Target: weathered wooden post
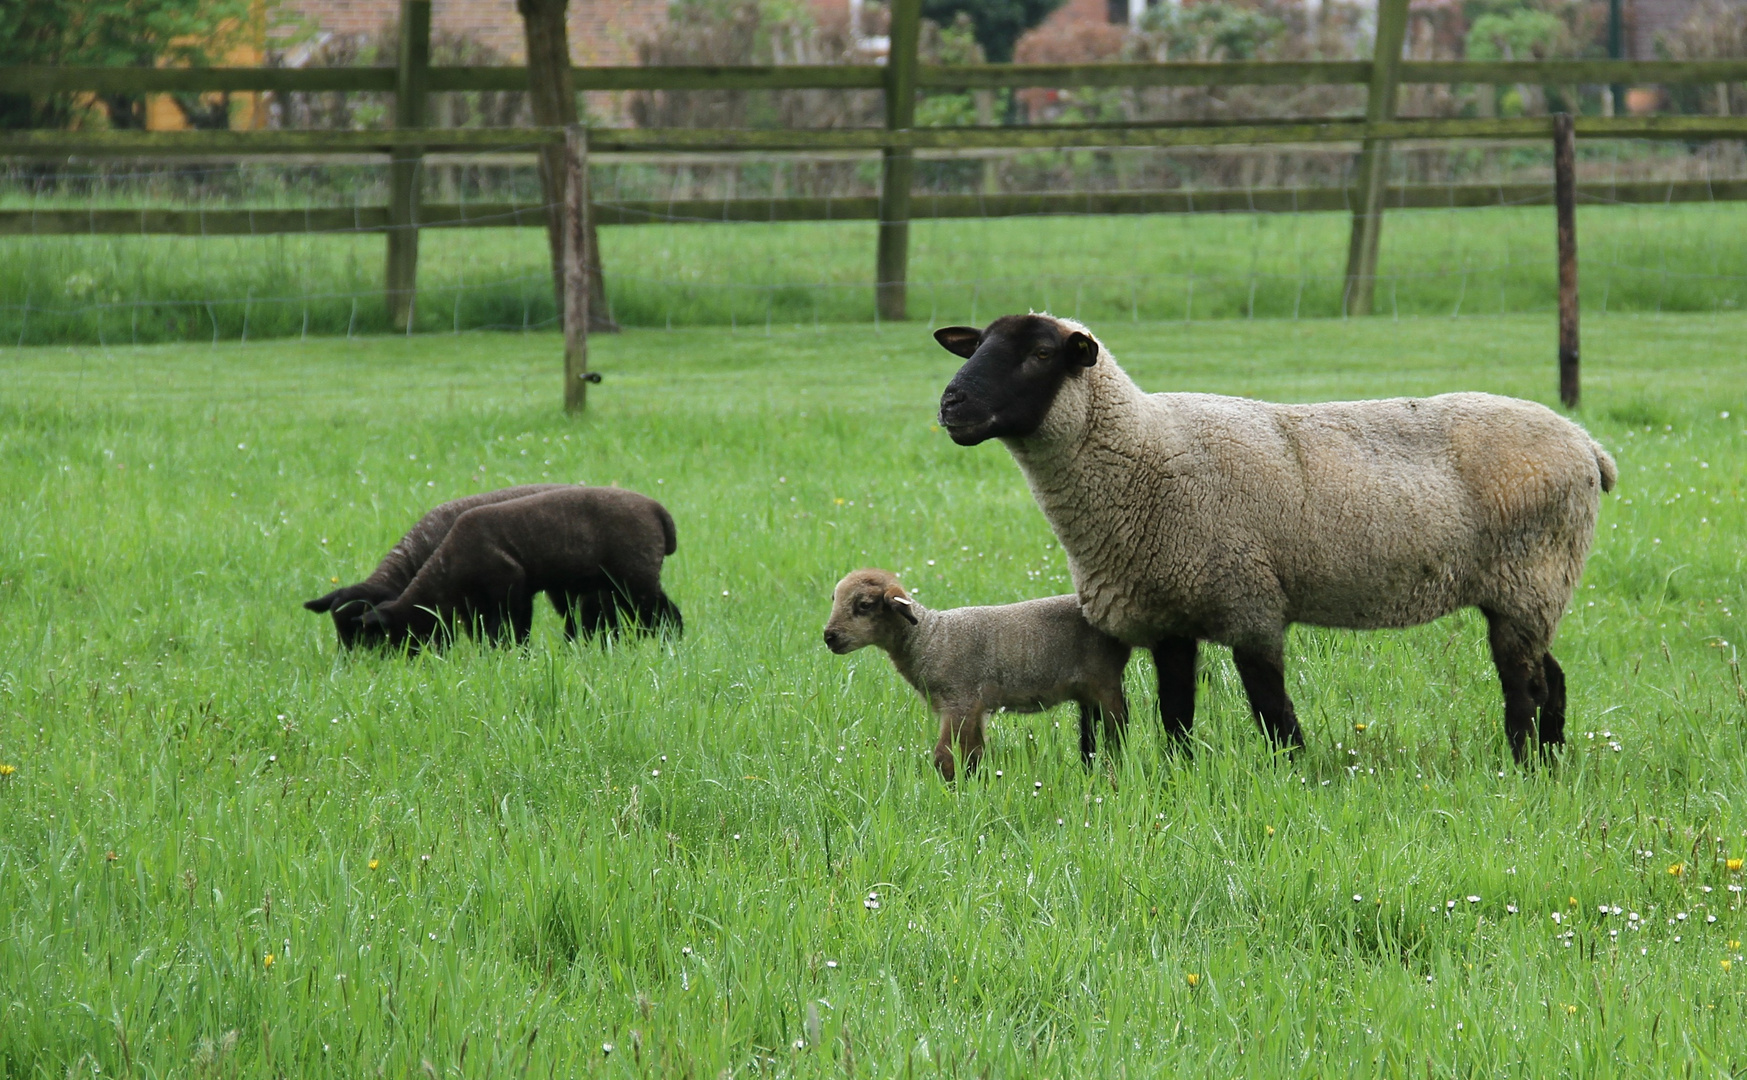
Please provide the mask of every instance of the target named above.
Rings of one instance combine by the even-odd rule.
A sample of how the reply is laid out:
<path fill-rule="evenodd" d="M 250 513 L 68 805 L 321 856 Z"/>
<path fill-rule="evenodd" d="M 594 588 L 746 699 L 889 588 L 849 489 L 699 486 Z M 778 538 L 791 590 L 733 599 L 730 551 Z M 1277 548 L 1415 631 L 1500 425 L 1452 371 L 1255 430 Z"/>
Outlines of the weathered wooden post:
<path fill-rule="evenodd" d="M 422 172 L 422 153 L 415 149 L 397 150 L 391 157 L 389 219 L 385 281 L 389 311 L 395 330 L 409 330 L 415 310 L 419 237 L 418 218 Z M 430 56 L 431 0 L 402 0 L 400 8 L 399 41 L 395 98 L 395 122 L 398 129 L 422 128 L 426 125 Z"/>
<path fill-rule="evenodd" d="M 1559 381 L 1561 402 L 1568 408 L 1577 408 L 1580 399 L 1578 277 L 1575 225 L 1575 145 L 1573 117 L 1566 112 L 1553 115 L 1554 167 L 1554 191 L 1557 225 L 1559 303 Z"/>
<path fill-rule="evenodd" d="M 587 344 L 590 303 L 590 232 L 588 228 L 589 191 L 586 129 L 580 123 L 566 126 L 563 150 L 565 183 L 562 210 L 562 262 L 563 294 L 562 317 L 565 345 L 564 376 L 564 400 L 566 412 L 579 412 L 585 407 L 587 385 L 600 379 L 588 371 Z"/>
<path fill-rule="evenodd" d="M 1383 208 L 1388 178 L 1389 143 L 1383 139 L 1365 138 L 1356 168 L 1356 192 L 1343 297 L 1343 313 L 1364 316 L 1372 311 Z M 1402 51 L 1408 19 L 1408 0 L 1379 0 L 1376 32 L 1366 113 L 1368 123 L 1394 119 Z"/>
<path fill-rule="evenodd" d="M 876 266 L 876 310 L 882 319 L 899 320 L 905 319 L 908 241 L 914 161 L 912 150 L 887 148 L 883 151 Z M 911 129 L 914 120 L 921 0 L 892 0 L 889 34 L 889 50 L 885 79 L 886 129 L 890 132 Z"/>
<path fill-rule="evenodd" d="M 567 0 L 516 0 L 524 22 L 531 110 L 536 124 L 547 127 L 564 127 L 579 121 L 570 58 L 566 19 Z M 564 145 L 556 141 L 543 145 L 538 159 L 543 198 L 547 207 L 547 228 L 555 297 L 561 316 L 565 306 L 564 253 L 561 205 L 564 195 Z M 590 219 L 584 226 L 588 233 L 589 281 L 589 330 L 596 332 L 616 332 L 606 300 L 595 223 Z"/>

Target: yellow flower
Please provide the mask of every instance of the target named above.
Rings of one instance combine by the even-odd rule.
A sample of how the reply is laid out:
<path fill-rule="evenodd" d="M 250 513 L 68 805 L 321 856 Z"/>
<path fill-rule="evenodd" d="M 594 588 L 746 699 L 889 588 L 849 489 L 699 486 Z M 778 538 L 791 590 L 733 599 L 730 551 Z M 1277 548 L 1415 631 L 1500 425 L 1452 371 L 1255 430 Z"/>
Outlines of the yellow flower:
<path fill-rule="evenodd" d="M 1266 835 L 1271 836 L 1275 835 L 1275 828 L 1271 825 L 1266 827 Z"/>
<path fill-rule="evenodd" d="M 337 577 L 331 577 L 330 580 L 331 583 L 337 584 L 339 580 Z"/>
<path fill-rule="evenodd" d="M 377 869 L 379 865 L 379 860 L 375 859 L 370 859 L 367 865 L 369 869 L 373 871 Z"/>
<path fill-rule="evenodd" d="M 1719 962 L 1723 971 L 1728 972 L 1732 969 L 1732 960 L 1728 959 L 1724 959 Z"/>
<path fill-rule="evenodd" d="M 17 771 L 15 766 L 11 764 L 0 764 L 0 777 L 9 777 Z"/>
<path fill-rule="evenodd" d="M 1728 947 L 1732 950 L 1738 950 L 1742 943 L 1737 939 L 1728 941 Z"/>
<path fill-rule="evenodd" d="M 271 953 L 266 953 L 263 958 L 263 965 L 264 969 L 270 969 L 275 962 L 276 956 Z"/>
<path fill-rule="evenodd" d="M 1726 869 L 1731 872 L 1739 872 L 1743 869 L 1744 861 L 1742 858 L 1731 858 L 1726 860 Z"/>
<path fill-rule="evenodd" d="M 1568 905 L 1573 908 L 1578 907 L 1578 899 L 1574 896 L 1570 896 L 1568 899 Z"/>
<path fill-rule="evenodd" d="M 1198 986 L 1201 980 L 1201 976 L 1199 973 L 1191 972 L 1186 974 L 1186 981 L 1188 986 L 1192 989 Z"/>
<path fill-rule="evenodd" d="M 1669 875 L 1678 877 L 1684 873 L 1685 868 L 1683 863 L 1676 863 L 1669 866 L 1667 871 Z"/>
<path fill-rule="evenodd" d="M 1568 1014 L 1574 1014 L 1578 1011 L 1577 1006 L 1568 1004 L 1563 1007 Z"/>
<path fill-rule="evenodd" d="M 834 500 L 835 505 L 841 506 L 845 504 L 845 500 L 840 497 Z"/>
<path fill-rule="evenodd" d="M 1354 728 L 1355 732 L 1362 733 L 1367 729 L 1367 725 L 1363 723 L 1355 723 Z"/>

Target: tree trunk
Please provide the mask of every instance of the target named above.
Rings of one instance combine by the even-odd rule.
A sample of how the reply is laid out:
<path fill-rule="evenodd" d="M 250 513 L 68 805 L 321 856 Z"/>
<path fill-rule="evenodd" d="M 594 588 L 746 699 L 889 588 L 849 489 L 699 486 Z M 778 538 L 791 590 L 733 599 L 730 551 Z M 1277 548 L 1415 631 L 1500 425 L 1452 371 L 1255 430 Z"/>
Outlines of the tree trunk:
<path fill-rule="evenodd" d="M 531 106 L 535 124 L 558 128 L 578 121 L 576 98 L 571 70 L 566 22 L 567 0 L 518 0 L 517 6 L 524 20 Z M 565 181 L 563 144 L 555 142 L 541 149 L 538 168 L 547 215 L 547 228 L 557 311 L 564 311 L 564 244 L 561 215 Z M 587 224 L 589 265 L 589 330 L 593 332 L 617 332 L 606 301 L 595 224 L 591 216 Z"/>

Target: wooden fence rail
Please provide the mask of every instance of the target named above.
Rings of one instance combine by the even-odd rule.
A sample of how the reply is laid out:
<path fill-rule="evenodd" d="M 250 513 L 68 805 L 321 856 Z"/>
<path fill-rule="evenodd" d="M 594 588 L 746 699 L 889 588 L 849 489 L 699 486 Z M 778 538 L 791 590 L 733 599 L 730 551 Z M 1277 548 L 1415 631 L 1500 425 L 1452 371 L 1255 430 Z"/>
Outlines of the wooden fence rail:
<path fill-rule="evenodd" d="M 915 87 L 926 90 L 949 89 L 1368 84 L 1374 75 L 1371 61 L 1240 61 L 1232 62 L 1122 62 L 1071 64 L 916 65 Z M 133 68 L 0 66 L 0 93 L 100 92 L 136 94 L 226 92 L 320 93 L 325 92 L 395 93 L 399 76 L 395 67 L 307 68 L 224 67 L 190 68 Z M 1683 61 L 1569 60 L 1499 61 L 1400 61 L 1399 84 L 1514 85 L 1709 84 L 1747 81 L 1747 59 Z M 586 91 L 682 90 L 885 89 L 885 67 L 870 65 L 693 66 L 573 67 L 576 89 Z M 529 85 L 525 66 L 429 66 L 427 92 L 524 91 Z"/>
<path fill-rule="evenodd" d="M 1355 143 L 1371 140 L 1543 140 L 1552 138 L 1552 117 L 1508 118 L 1317 119 L 1193 124 L 1072 125 L 887 129 L 591 129 L 590 156 L 612 153 L 960 149 L 1046 149 Z M 259 155 L 393 153 L 399 150 L 458 153 L 533 149 L 563 143 L 563 128 L 529 127 L 318 132 L 314 131 L 0 131 L 0 158 L 208 156 L 229 159 Z M 1581 139 L 1747 139 L 1747 116 L 1576 117 L 1575 134 Z"/>

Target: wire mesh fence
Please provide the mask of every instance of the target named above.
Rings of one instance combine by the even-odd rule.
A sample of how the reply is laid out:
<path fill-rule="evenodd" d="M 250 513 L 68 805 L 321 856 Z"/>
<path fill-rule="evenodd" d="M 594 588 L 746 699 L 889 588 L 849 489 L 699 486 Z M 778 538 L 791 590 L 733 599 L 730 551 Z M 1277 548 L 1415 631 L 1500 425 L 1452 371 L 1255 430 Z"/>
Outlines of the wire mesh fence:
<path fill-rule="evenodd" d="M 1350 147 L 987 152 L 923 157 L 910 239 L 910 317 L 936 322 L 979 321 L 1006 310 L 1047 309 L 1088 319 L 1306 318 L 1339 315 L 1350 213 L 1345 186 Z M 389 333 L 382 253 L 388 166 L 380 161 L 292 161 L 12 167 L 0 183 L 0 343 L 211 341 Z M 872 154 L 598 158 L 592 173 L 609 301 L 620 325 L 762 327 L 872 320 L 879 163 Z M 1556 300 L 1549 150 L 1537 144 L 1442 144 L 1399 148 L 1377 287 L 1377 311 L 1405 315 L 1552 311 Z M 1581 144 L 1579 228 L 1584 306 L 1592 311 L 1727 311 L 1747 305 L 1747 209 L 1742 144 L 1613 140 Z M 427 158 L 422 168 L 421 262 L 411 333 L 547 329 L 558 322 L 532 154 L 500 151 Z M 1112 201 L 1168 196 L 1176 213 L 1107 214 Z M 780 220 L 797 207 L 818 220 Z M 1051 213 L 1024 210 L 1035 195 Z"/>

